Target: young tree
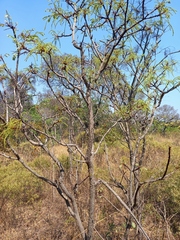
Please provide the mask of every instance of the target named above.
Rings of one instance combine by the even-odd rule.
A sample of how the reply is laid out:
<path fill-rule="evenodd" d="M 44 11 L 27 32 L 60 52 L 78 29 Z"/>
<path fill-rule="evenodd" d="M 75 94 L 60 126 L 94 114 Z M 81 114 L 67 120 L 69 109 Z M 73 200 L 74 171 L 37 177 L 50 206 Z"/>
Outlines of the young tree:
<path fill-rule="evenodd" d="M 160 21 L 155 17 L 152 21 L 147 18 L 145 22 L 141 22 L 136 28 L 136 31 L 129 35 L 126 43 L 114 51 L 114 55 L 110 58 L 108 67 L 103 72 L 103 74 L 105 81 L 104 85 L 109 99 L 117 117 L 116 120 L 121 117 L 117 125 L 118 125 L 120 132 L 124 137 L 123 141 L 125 142 L 129 152 L 129 162 L 124 166 L 128 173 L 124 175 L 123 180 L 121 177 L 121 183 L 119 183 L 119 176 L 113 176 L 111 172 L 112 180 L 117 187 L 121 185 L 123 191 L 127 200 L 126 202 L 128 206 L 140 221 L 143 204 L 143 200 L 141 192 L 143 186 L 150 181 L 141 182 L 141 168 L 144 166 L 146 158 L 146 136 L 150 129 L 154 120 L 156 110 L 160 105 L 162 100 L 165 95 L 179 86 L 179 77 L 175 78 L 170 76 L 174 69 L 176 62 L 171 55 L 178 52 L 172 52 L 167 49 L 161 50 L 160 45 L 162 36 L 166 33 L 169 25 L 165 19 Z M 124 236 L 127 240 L 129 233 L 129 231 L 132 226 L 132 213 L 127 218 L 126 230 Z M 168 18 L 167 11 L 164 17 Z M 143 13 L 147 16 L 148 12 Z M 159 6 L 163 6 L 162 2 Z"/>
<path fill-rule="evenodd" d="M 141 170 L 145 154 L 145 138 L 153 122 L 155 109 L 161 104 L 163 96 L 179 86 L 179 78 L 168 79 L 168 74 L 174 70 L 176 61 L 171 58 L 176 52 L 160 51 L 161 38 L 170 27 L 169 21 L 172 11 L 166 0 L 154 2 L 149 0 L 137 1 L 131 0 L 121 1 L 109 0 L 105 2 L 101 0 L 91 1 L 80 0 L 76 1 L 63 1 L 55 0 L 50 3 L 49 15 L 44 18 L 54 26 L 52 32 L 56 40 L 62 43 L 64 38 L 74 48 L 75 54 L 59 54 L 57 47 L 50 43 L 44 43 L 38 35 L 28 31 L 18 34 L 8 14 L 6 26 L 12 30 L 16 51 L 14 58 L 16 62 L 15 74 L 9 69 L 3 56 L 1 56 L 2 67 L 1 75 L 8 75 L 12 80 L 14 88 L 14 106 L 15 118 L 8 123 L 2 117 L 2 135 L 11 153 L 1 152 L 3 156 L 18 160 L 30 171 L 39 178 L 56 188 L 59 194 L 63 198 L 71 216 L 75 219 L 83 239 L 94 240 L 96 195 L 95 190 L 99 184 L 104 184 L 108 190 L 114 195 L 127 211 L 127 223 L 123 238 L 128 240 L 133 218 L 137 225 L 138 236 L 140 240 L 139 232 L 149 239 L 141 224 L 141 197 L 140 190 L 145 183 L 150 181 L 141 182 Z M 20 91 L 22 86 L 19 81 L 19 64 L 20 58 L 25 55 L 30 57 L 35 55 L 41 58 L 42 66 L 31 65 L 24 72 L 24 76 L 38 76 L 49 89 L 59 105 L 60 114 L 67 116 L 69 128 L 69 137 L 59 137 L 51 131 L 52 127 L 61 125 L 61 121 L 55 116 L 50 113 L 51 121 L 47 123 L 47 119 L 40 108 L 41 125 L 35 125 L 27 114 L 23 115 L 23 106 Z M 114 189 L 106 180 L 95 178 L 94 168 L 96 164 L 95 157 L 104 139 L 115 126 L 119 128 L 129 151 L 129 161 L 126 166 L 129 172 L 121 183 L 118 176 L 114 176 L 109 163 L 110 177 L 114 184 Z M 14 144 L 19 136 L 12 137 L 14 131 L 21 132 L 31 144 L 44 150 L 51 158 L 58 168 L 58 177 L 54 179 L 42 175 L 30 167 L 25 161 Z M 67 147 L 69 154 L 69 161 L 76 166 L 68 171 L 53 153 L 52 142 Z M 95 124 L 102 109 L 108 116 L 108 127 L 96 146 L 95 142 Z M 87 194 L 88 204 L 83 206 L 88 207 L 87 217 L 81 209 L 81 198 L 77 197 L 76 193 L 82 182 L 87 182 Z M 78 125 L 78 130 L 86 135 L 86 146 L 79 144 L 75 130 Z M 116 187 L 121 188 L 125 198 L 121 197 Z M 79 170 L 82 165 L 86 165 L 86 173 Z M 81 110 L 82 105 L 87 113 L 85 118 Z M 8 129 L 16 124 L 16 128 Z M 105 104 L 109 107 L 101 108 Z"/>
<path fill-rule="evenodd" d="M 1 24 L 1 26 L 5 26 L 12 30 L 12 38 L 15 45 L 16 50 L 13 54 L 12 59 L 15 63 L 15 69 L 12 71 L 8 66 L 5 60 L 7 55 L 4 56 L 0 55 L 0 60 L 1 64 L 0 69 L 1 78 L 0 78 L 3 91 L 1 93 L 1 97 L 5 104 L 6 108 L 6 124 L 9 120 L 9 109 L 12 115 L 18 118 L 21 114 L 23 112 L 23 108 L 28 107 L 32 102 L 32 97 L 30 94 L 34 90 L 33 86 L 35 82 L 35 78 L 30 67 L 22 72 L 20 70 L 20 58 L 28 52 L 24 49 L 25 40 L 22 34 L 17 36 L 16 24 L 13 24 L 12 20 L 7 11 L 6 13 L 6 20 L 5 24 Z M 26 33 L 30 35 L 30 32 Z"/>

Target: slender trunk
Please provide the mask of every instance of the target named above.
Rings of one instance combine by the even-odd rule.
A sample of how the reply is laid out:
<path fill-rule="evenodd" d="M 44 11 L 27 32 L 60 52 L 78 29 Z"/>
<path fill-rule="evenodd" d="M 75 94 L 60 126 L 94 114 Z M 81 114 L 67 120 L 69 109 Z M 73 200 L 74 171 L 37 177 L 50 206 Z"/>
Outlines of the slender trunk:
<path fill-rule="evenodd" d="M 4 91 L 4 95 L 5 107 L 5 118 L 7 124 L 9 121 L 9 111 L 7 99 L 7 95 L 6 91 Z"/>
<path fill-rule="evenodd" d="M 143 207 L 142 202 L 140 191 L 140 171 L 144 157 L 145 151 L 145 138 L 143 138 L 142 143 L 142 148 L 140 151 L 140 140 L 139 138 L 133 150 L 132 145 L 130 141 L 129 140 L 128 144 L 130 155 L 130 170 L 129 187 L 127 197 L 128 195 L 128 206 L 136 217 L 138 220 L 140 224 L 141 222 L 141 216 Z M 126 223 L 126 230 L 124 234 L 124 238 L 125 240 L 129 239 L 130 228 L 132 227 L 132 218 L 131 214 L 127 216 Z M 137 225 L 136 238 L 140 240 L 142 236 L 141 231 L 140 233 L 139 228 Z"/>
<path fill-rule="evenodd" d="M 16 88 L 18 87 L 13 87 L 14 101 L 14 107 L 15 113 L 18 117 L 20 115 L 23 109 L 23 107 L 21 103 L 21 99 L 19 89 Z"/>
<path fill-rule="evenodd" d="M 88 224 L 87 235 L 86 240 L 91 240 L 93 239 L 94 225 L 94 218 L 95 200 L 95 188 L 94 169 L 93 159 L 94 157 L 93 149 L 94 139 L 94 124 L 93 109 L 92 102 L 90 97 L 90 93 L 89 93 L 87 98 L 88 100 L 89 119 L 89 132 L 88 141 L 87 156 L 87 160 L 86 158 L 88 168 L 89 178 L 89 215 Z"/>
<path fill-rule="evenodd" d="M 94 217 L 95 201 L 95 186 L 94 173 L 94 169 L 92 161 L 92 158 L 88 165 L 89 175 L 89 186 L 90 184 L 89 189 L 90 187 L 89 192 L 89 212 L 88 227 L 87 238 L 85 239 L 90 240 L 94 239 L 93 238 L 94 224 Z"/>
<path fill-rule="evenodd" d="M 59 185 L 61 187 L 57 187 L 57 189 L 58 193 L 62 196 L 66 203 L 66 205 L 68 209 L 70 214 L 75 218 L 77 226 L 78 226 L 79 230 L 83 240 L 86 240 L 86 236 L 84 227 L 83 226 L 79 213 L 79 212 L 76 200 L 73 194 L 70 193 L 61 181 L 60 180 Z"/>
<path fill-rule="evenodd" d="M 78 208 L 75 200 L 73 198 L 73 204 L 75 215 L 76 222 L 81 234 L 82 238 L 82 239 L 86 240 L 85 230 L 82 223 L 81 218 L 80 219 Z"/>

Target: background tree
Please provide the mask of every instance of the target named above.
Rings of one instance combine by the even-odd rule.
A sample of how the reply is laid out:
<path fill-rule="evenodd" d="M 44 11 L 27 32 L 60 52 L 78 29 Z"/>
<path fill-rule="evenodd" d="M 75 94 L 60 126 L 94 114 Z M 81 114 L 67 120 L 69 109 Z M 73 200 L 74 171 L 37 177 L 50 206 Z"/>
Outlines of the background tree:
<path fill-rule="evenodd" d="M 167 128 L 169 127 L 178 126 L 180 118 L 179 113 L 175 110 L 173 106 L 165 105 L 163 105 L 157 109 L 157 111 L 155 115 L 155 124 L 157 124 L 157 128 L 161 128 L 162 133 L 165 134 Z"/>
<path fill-rule="evenodd" d="M 0 75 L 10 77 L 14 91 L 14 104 L 12 109 L 15 113 L 13 119 L 7 123 L 2 117 L 1 136 L 5 143 L 8 151 L 1 151 L 1 155 L 21 162 L 23 166 L 36 176 L 56 188 L 58 192 L 64 201 L 71 216 L 75 219 L 83 239 L 93 239 L 95 230 L 95 210 L 97 205 L 96 190 L 103 184 L 126 210 L 126 226 L 124 232 L 124 239 L 128 239 L 130 235 L 130 228 L 135 226 L 137 233 L 137 239 L 141 239 L 140 231 L 148 240 L 149 238 L 141 223 L 141 219 L 143 199 L 141 190 L 145 184 L 163 179 L 167 172 L 169 161 L 163 175 L 157 179 L 150 179 L 141 180 L 141 169 L 145 164 L 146 136 L 153 122 L 156 108 L 160 105 L 164 95 L 173 90 L 179 86 L 179 78 L 169 78 L 177 62 L 171 58 L 175 52 L 160 50 L 160 41 L 165 32 L 170 28 L 169 20 L 172 9 L 167 7 L 168 1 L 160 1 L 155 4 L 151 1 L 116 1 L 112 0 L 105 2 L 100 0 L 94 1 L 68 1 L 62 2 L 55 0 L 50 4 L 49 15 L 44 18 L 54 26 L 52 33 L 57 41 L 65 38 L 67 42 L 71 43 L 75 50 L 75 54 L 61 54 L 53 44 L 42 41 L 39 35 L 29 30 L 19 34 L 8 14 L 5 26 L 11 30 L 16 49 L 14 57 L 17 66 L 14 73 L 8 67 L 3 56 L 1 56 L 2 68 Z M 119 128 L 119 135 L 127 147 L 129 155 L 127 161 L 123 163 L 124 170 L 120 169 L 121 177 L 112 171 L 111 162 L 107 159 L 108 179 L 94 173 L 97 165 L 97 154 L 102 144 L 111 130 L 115 127 Z M 57 175 L 52 177 L 42 174 L 36 169 L 32 168 L 18 151 L 18 143 L 20 134 L 33 145 L 42 149 L 51 159 L 56 167 Z M 42 101 L 33 108 L 39 121 L 32 121 L 32 112 L 24 111 L 21 93 L 22 84 L 20 80 L 31 79 L 32 75 L 38 77 L 50 89 L 51 97 Z M 40 57 L 42 66 L 31 65 L 23 71 L 23 79 L 19 70 L 19 61 L 24 55 Z M 103 115 L 108 115 L 108 124 L 97 144 L 95 134 L 97 120 Z M 66 164 L 53 153 L 53 144 L 65 146 L 69 154 L 68 161 L 71 167 Z M 51 128 L 62 129 L 63 124 L 60 119 L 65 116 L 67 118 L 68 136 L 55 133 Z M 88 201 L 84 202 L 80 195 L 84 183 L 86 187 Z M 80 132 L 86 136 L 85 146 L 76 141 Z M 57 103 L 57 108 L 48 110 L 53 101 Z M 122 163 L 120 158 L 118 166 Z"/>

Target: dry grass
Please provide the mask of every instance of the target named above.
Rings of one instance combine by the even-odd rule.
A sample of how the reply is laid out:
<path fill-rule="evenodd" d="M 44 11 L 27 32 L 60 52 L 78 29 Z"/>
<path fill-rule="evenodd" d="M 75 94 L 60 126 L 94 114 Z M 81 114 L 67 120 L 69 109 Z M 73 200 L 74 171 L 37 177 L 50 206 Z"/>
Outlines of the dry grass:
<path fill-rule="evenodd" d="M 76 240 L 81 239 L 78 230 L 74 221 L 67 211 L 65 204 L 57 192 L 47 185 L 44 185 L 44 193 L 40 200 L 36 201 L 30 205 L 15 206 L 11 200 L 0 198 L 0 239 L 7 240 L 22 240 L 26 239 L 31 240 Z M 103 186 L 98 186 L 96 193 L 96 213 L 95 236 L 96 240 L 102 239 L 101 236 L 105 239 L 121 239 L 125 228 L 125 218 L 126 212 L 113 196 Z M 168 153 L 168 147 L 171 146 L 172 150 L 171 156 L 170 171 L 178 171 L 180 152 L 179 146 L 180 142 L 177 136 L 171 135 L 167 137 L 150 135 L 147 140 L 148 144 L 147 149 L 145 165 L 142 171 L 144 179 L 148 179 L 153 174 L 157 175 L 162 173 L 166 165 Z M 128 176 L 129 172 L 128 168 L 125 166 L 129 160 L 126 147 L 119 143 L 117 145 L 107 148 L 105 152 L 103 147 L 95 160 L 95 172 L 97 178 L 103 178 L 110 181 L 110 176 L 114 177 L 120 182 L 125 183 L 125 176 Z M 171 231 L 163 220 L 163 218 L 155 208 L 154 202 L 151 203 L 151 193 L 145 192 L 146 200 L 146 206 L 143 215 L 143 226 L 153 240 L 158 240 L 180 239 L 180 233 L 173 236 Z M 79 202 L 80 212 L 84 217 L 84 223 L 86 223 L 87 209 L 88 200 L 87 195 L 88 190 L 86 180 L 79 185 L 77 196 Z M 53 152 L 59 159 L 64 156 L 68 157 L 68 152 L 66 148 L 61 146 L 53 146 Z M 81 174 L 80 181 L 86 178 L 87 174 L 85 165 L 81 170 Z M 123 199 L 122 189 L 115 189 Z M 53 175 L 51 167 L 48 171 L 49 176 Z M 131 229 L 132 237 L 135 233 L 135 229 Z M 153 202 L 157 194 L 153 192 L 154 195 Z M 168 239 L 168 234 L 170 238 Z"/>
<path fill-rule="evenodd" d="M 52 149 L 52 150 L 56 156 L 60 157 L 61 156 L 65 156 L 63 155 L 68 156 L 68 154 L 67 147 L 61 146 L 54 146 Z"/>
<path fill-rule="evenodd" d="M 64 240 L 68 239 L 72 239 L 74 234 L 78 234 L 74 221 L 69 215 L 65 206 L 64 203 L 55 191 L 52 198 L 52 191 L 49 189 L 45 189 L 47 197 L 38 202 L 37 202 L 30 206 L 23 207 L 18 207 L 12 206 L 8 209 L 6 209 L 6 216 L 4 211 L 4 216 L 2 210 L 1 213 L 1 218 L 0 239 L 7 240 L 26 240 L 24 239 L 33 240 L 43 240 L 60 239 Z M 4 220 L 3 217 L 6 217 Z"/>

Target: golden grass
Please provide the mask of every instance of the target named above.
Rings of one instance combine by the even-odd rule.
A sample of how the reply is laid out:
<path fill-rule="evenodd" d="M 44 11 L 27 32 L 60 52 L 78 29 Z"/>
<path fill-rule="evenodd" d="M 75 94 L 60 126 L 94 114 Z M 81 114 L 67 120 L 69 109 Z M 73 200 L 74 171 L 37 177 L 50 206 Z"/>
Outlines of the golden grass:
<path fill-rule="evenodd" d="M 59 145 L 55 145 L 57 146 L 53 146 L 52 150 L 57 157 L 67 155 L 68 157 L 68 152 L 67 147 Z"/>
<path fill-rule="evenodd" d="M 74 221 L 69 215 L 64 202 L 55 190 L 46 185 L 44 189 L 45 193 L 40 201 L 34 202 L 32 206 L 26 206 L 19 207 L 13 212 L 12 208 L 7 207 L 9 204 L 4 204 L 0 212 L 0 233 L 0 239 L 9 240 L 13 235 L 13 240 L 30 239 L 46 240 L 61 239 L 61 240 L 72 239 L 80 235 Z M 176 177 L 179 165 L 180 167 L 180 143 L 179 136 L 172 134 L 166 136 L 158 135 L 149 135 L 147 139 L 146 157 L 142 169 L 142 180 L 150 179 L 153 176 L 161 176 L 166 166 L 168 155 L 168 149 L 171 145 L 171 159 L 168 173 L 176 171 Z M 126 212 L 113 196 L 103 186 L 98 186 L 96 194 L 96 230 L 104 236 L 108 236 L 118 240 L 124 230 L 124 217 Z M 95 177 L 104 179 L 110 181 L 110 173 L 120 182 L 126 185 L 125 177 L 129 176 L 128 164 L 129 160 L 127 148 L 120 142 L 116 142 L 115 146 L 110 146 L 105 150 L 103 146 L 95 159 Z M 143 225 L 145 229 L 153 239 L 161 239 L 164 233 L 164 240 L 168 239 L 164 226 L 163 218 L 160 216 L 156 217 L 154 206 L 154 202 L 148 202 L 150 207 L 146 206 L 146 212 L 150 211 L 148 215 L 145 215 Z M 83 216 L 84 223 L 86 223 L 88 199 L 87 193 L 88 189 L 87 167 L 83 164 L 81 171 L 81 175 L 79 179 L 81 183 L 78 187 L 78 192 L 76 197 L 79 202 L 80 212 Z M 52 148 L 53 153 L 60 159 L 69 155 L 66 147 L 57 145 Z M 116 189 L 120 196 L 125 199 L 121 189 Z M 180 239 L 180 232 L 176 232 L 177 238 L 173 239 Z M 97 231 L 94 235 L 99 239 Z M 5 200 L 0 198 L 0 204 Z M 5 201 L 12 204 L 10 199 Z M 159 186 L 158 190 L 162 195 L 161 190 Z M 172 184 L 176 185 L 176 179 Z M 117 208 L 116 210 L 113 206 L 113 203 Z M 157 191 L 155 193 L 154 197 L 156 198 Z M 167 177 L 166 184 L 169 181 Z M 159 199 L 164 198 L 161 195 Z M 75 175 L 71 178 L 75 179 Z M 171 178 L 175 175 L 170 175 Z M 170 234 L 172 238 L 172 231 Z"/>

